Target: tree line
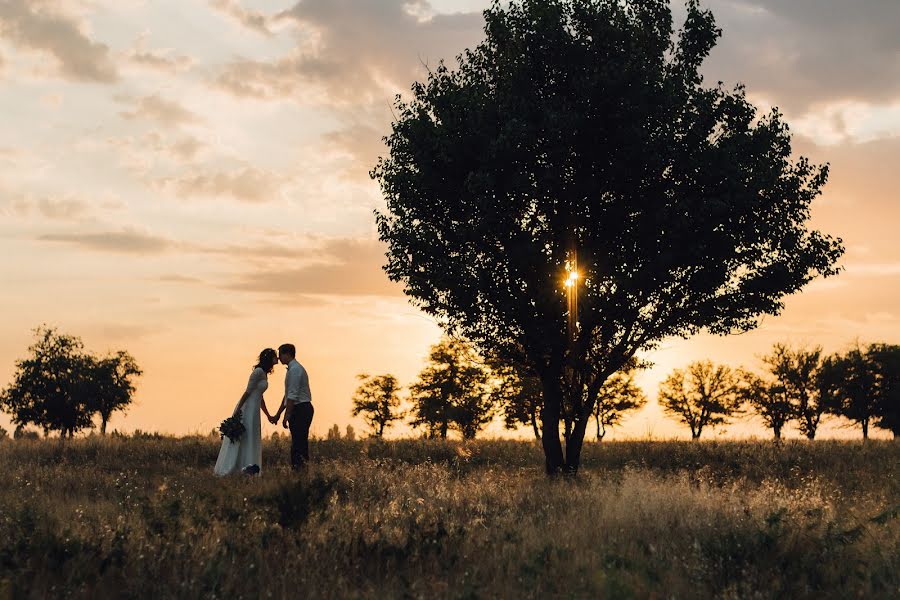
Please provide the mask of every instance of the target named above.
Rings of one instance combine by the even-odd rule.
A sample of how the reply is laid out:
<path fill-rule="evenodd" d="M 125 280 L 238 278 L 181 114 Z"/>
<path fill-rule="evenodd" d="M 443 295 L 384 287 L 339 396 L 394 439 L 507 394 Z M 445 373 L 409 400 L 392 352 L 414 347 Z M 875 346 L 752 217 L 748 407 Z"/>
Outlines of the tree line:
<path fill-rule="evenodd" d="M 78 337 L 61 333 L 53 328 L 39 327 L 34 330 L 35 340 L 28 350 L 28 357 L 17 361 L 13 382 L 0 391 L 0 409 L 11 415 L 18 432 L 30 424 L 41 428 L 45 433 L 58 432 L 61 438 L 70 438 L 81 430 L 93 428 L 95 417 L 99 418 L 101 434 L 105 434 L 108 422 L 115 411 L 124 411 L 132 403 L 135 390 L 134 379 L 143 374 L 134 359 L 127 351 L 118 351 L 99 356 L 85 350 L 82 340 Z"/>
<path fill-rule="evenodd" d="M 664 412 L 690 428 L 692 439 L 699 439 L 703 432 L 738 417 L 757 416 L 778 440 L 791 422 L 810 440 L 814 439 L 824 417 L 842 417 L 860 426 L 865 440 L 872 426 L 893 432 L 895 439 L 900 431 L 900 346 L 887 344 L 858 345 L 845 352 L 825 355 L 820 347 L 794 349 L 785 344 L 776 344 L 770 353 L 762 357 L 759 372 L 701 361 L 673 371 L 659 386 L 658 401 Z M 507 430 L 529 427 L 538 441 L 544 426 L 541 413 L 542 391 L 539 378 L 519 365 L 477 355 L 470 345 L 459 339 L 445 338 L 431 349 L 426 366 L 409 389 L 407 410 L 402 410 L 401 386 L 395 376 L 359 374 L 360 384 L 353 396 L 352 416 L 362 416 L 374 436 L 381 437 L 389 426 L 405 420 L 428 438 L 446 438 L 449 432 L 456 431 L 465 439 L 471 439 L 496 416 L 500 416 Z M 634 380 L 637 372 L 646 366 L 634 360 L 606 379 L 598 391 L 592 415 L 598 442 L 628 414 L 646 405 L 647 397 Z M 577 415 L 573 412 L 563 414 L 558 425 L 569 432 Z"/>
<path fill-rule="evenodd" d="M 825 356 L 821 347 L 793 349 L 783 344 L 776 344 L 770 353 L 762 357 L 762 374 L 703 361 L 692 363 L 686 369 L 676 370 L 660 384 L 659 401 L 665 412 L 689 426 L 693 439 L 698 439 L 705 429 L 726 423 L 731 418 L 748 414 L 757 415 L 779 440 L 787 424 L 795 422 L 800 432 L 810 440 L 814 439 L 822 419 L 827 416 L 842 417 L 861 427 L 863 438 L 868 439 L 871 425 L 892 432 L 895 439 L 900 431 L 900 346 L 880 343 L 862 347 L 858 345 L 844 352 Z"/>

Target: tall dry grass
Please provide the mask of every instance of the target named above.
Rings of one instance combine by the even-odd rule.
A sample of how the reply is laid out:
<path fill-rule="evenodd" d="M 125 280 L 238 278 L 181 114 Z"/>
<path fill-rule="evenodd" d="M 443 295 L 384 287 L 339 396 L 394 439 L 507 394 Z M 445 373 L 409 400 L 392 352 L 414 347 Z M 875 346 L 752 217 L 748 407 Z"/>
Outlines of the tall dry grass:
<path fill-rule="evenodd" d="M 540 449 L 526 442 L 320 441 L 313 443 L 314 465 L 299 477 L 287 470 L 287 440 L 266 441 L 263 477 L 219 480 L 211 475 L 219 440 L 198 437 L 177 439 L 85 439 L 72 442 L 8 440 L 0 444 L 0 597 L 144 597 L 148 598 L 371 597 L 848 598 L 888 598 L 900 595 L 900 445 L 893 442 L 719 442 L 621 442 L 590 445 L 585 452 L 583 473 L 575 480 L 549 480 L 542 474 Z"/>

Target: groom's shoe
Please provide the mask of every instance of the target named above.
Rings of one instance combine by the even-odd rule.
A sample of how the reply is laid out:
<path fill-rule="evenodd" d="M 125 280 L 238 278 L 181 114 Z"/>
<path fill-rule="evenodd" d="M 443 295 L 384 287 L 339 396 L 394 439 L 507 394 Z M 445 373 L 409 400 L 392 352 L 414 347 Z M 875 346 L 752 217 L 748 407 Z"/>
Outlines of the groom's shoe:
<path fill-rule="evenodd" d="M 260 472 L 260 467 L 255 464 L 246 467 L 242 469 L 242 473 L 249 475 L 258 475 Z"/>

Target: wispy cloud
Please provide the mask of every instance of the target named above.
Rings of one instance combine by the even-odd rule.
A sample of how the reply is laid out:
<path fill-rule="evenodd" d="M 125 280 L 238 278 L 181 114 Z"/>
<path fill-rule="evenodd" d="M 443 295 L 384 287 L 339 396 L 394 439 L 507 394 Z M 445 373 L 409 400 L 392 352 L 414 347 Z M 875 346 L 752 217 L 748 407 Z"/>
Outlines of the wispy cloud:
<path fill-rule="evenodd" d="M 134 119 L 154 121 L 161 124 L 172 126 L 202 121 L 200 117 L 174 101 L 163 98 L 157 94 L 136 98 L 120 97 L 119 101 L 130 105 L 131 109 L 119 113 L 124 118 L 134 120 Z"/>
<path fill-rule="evenodd" d="M 210 5 L 215 9 L 234 20 L 241 25 L 260 34 L 271 36 L 272 32 L 269 26 L 270 18 L 262 12 L 248 10 L 242 7 L 237 0 L 211 0 Z"/>
<path fill-rule="evenodd" d="M 123 228 L 119 230 L 110 231 L 46 234 L 39 236 L 38 240 L 50 242 L 63 243 L 92 251 L 139 255 L 160 254 L 172 248 L 173 244 L 170 240 L 145 232 L 130 228 Z"/>
<path fill-rule="evenodd" d="M 176 196 L 186 199 L 228 197 L 242 202 L 253 203 L 271 202 L 279 198 L 285 178 L 275 172 L 251 166 L 244 166 L 228 171 L 215 171 L 211 170 L 200 172 L 193 170 L 180 176 L 160 180 L 159 184 L 164 188 L 172 190 Z"/>
<path fill-rule="evenodd" d="M 414 79 L 423 77 L 423 62 L 435 66 L 440 59 L 451 59 L 465 47 L 480 40 L 483 21 L 480 13 L 431 14 L 429 3 L 424 1 L 390 0 L 375 3 L 368 0 L 303 0 L 274 18 L 280 23 L 290 26 L 297 32 L 297 44 L 291 53 L 272 61 L 238 59 L 225 66 L 216 81 L 220 87 L 236 95 L 267 99 L 292 97 L 302 102 L 313 103 L 356 105 L 378 98 L 389 100 L 394 91 L 408 88 Z"/>
<path fill-rule="evenodd" d="M 385 246 L 376 241 L 341 239 L 328 241 L 321 249 L 322 260 L 296 266 L 280 265 L 272 269 L 257 268 L 241 274 L 234 280 L 225 284 L 226 288 L 235 290 L 282 296 L 313 295 L 358 296 L 400 296 L 402 292 L 401 286 L 388 280 L 381 267 L 384 262 Z"/>
<path fill-rule="evenodd" d="M 174 52 L 170 49 L 156 50 L 149 48 L 148 37 L 147 33 L 142 33 L 138 38 L 134 47 L 126 55 L 129 62 L 138 66 L 162 72 L 173 74 L 190 68 L 194 62 L 189 56 Z"/>

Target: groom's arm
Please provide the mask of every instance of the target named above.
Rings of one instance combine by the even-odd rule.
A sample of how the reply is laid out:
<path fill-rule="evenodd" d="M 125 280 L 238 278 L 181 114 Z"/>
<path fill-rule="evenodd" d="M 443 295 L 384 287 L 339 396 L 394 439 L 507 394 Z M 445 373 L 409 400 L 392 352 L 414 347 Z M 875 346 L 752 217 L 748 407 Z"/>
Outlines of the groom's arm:
<path fill-rule="evenodd" d="M 299 367 L 289 370 L 286 376 L 285 394 L 283 403 L 285 410 L 284 425 L 287 426 L 287 423 L 290 419 L 296 403 L 299 399 L 301 380 L 301 375 Z"/>

